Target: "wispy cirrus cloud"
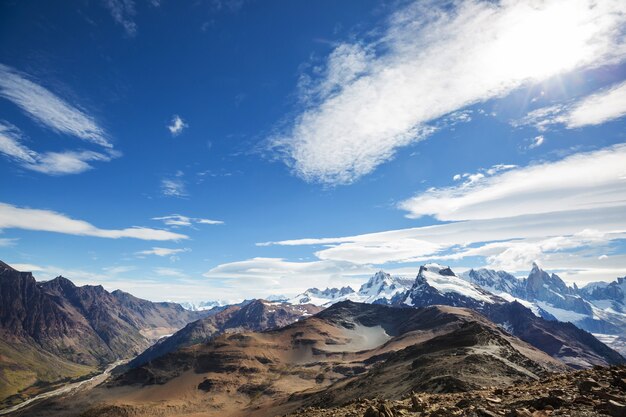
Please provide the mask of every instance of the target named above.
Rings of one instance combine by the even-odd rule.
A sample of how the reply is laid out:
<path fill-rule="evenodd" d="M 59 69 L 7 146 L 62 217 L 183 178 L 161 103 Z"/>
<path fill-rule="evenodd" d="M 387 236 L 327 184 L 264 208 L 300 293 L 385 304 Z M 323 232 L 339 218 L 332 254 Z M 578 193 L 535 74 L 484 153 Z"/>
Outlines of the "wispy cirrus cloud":
<path fill-rule="evenodd" d="M 569 129 L 592 125 L 597 125 L 621 118 L 626 115 L 626 81 L 581 98 L 573 102 L 540 108 L 533 111 L 520 120 L 512 121 L 513 126 L 533 125 L 540 131 L 544 131 L 555 125 L 561 125 Z"/>
<path fill-rule="evenodd" d="M 13 238 L 0 238 L 0 247 L 6 247 L 15 245 L 18 240 L 19 239 Z"/>
<path fill-rule="evenodd" d="M 162 194 L 166 196 L 179 197 L 184 197 L 188 196 L 185 182 L 179 178 L 166 178 L 161 180 L 161 190 Z"/>
<path fill-rule="evenodd" d="M 14 126 L 0 120 L 0 152 L 17 163 L 24 168 L 34 171 L 50 175 L 58 175 L 75 174 L 83 172 L 93 168 L 89 163 L 93 161 L 108 161 L 120 155 L 117 151 L 110 150 L 106 153 L 84 150 L 69 150 L 57 152 L 47 152 L 39 153 L 29 148 L 22 143 L 23 137 L 21 131 Z"/>
<path fill-rule="evenodd" d="M 135 253 L 140 256 L 153 255 L 162 257 L 169 256 L 173 256 L 182 253 L 192 251 L 188 248 L 181 248 L 175 249 L 171 248 L 153 247 L 150 249 L 137 252 Z"/>
<path fill-rule="evenodd" d="M 25 75 L 7 66 L 0 64 L 0 96 L 14 103 L 39 124 L 56 132 L 73 136 L 100 147 L 99 151 L 80 149 L 53 151 L 36 151 L 25 145 L 25 137 L 19 128 L 5 121 L 0 121 L 0 152 L 26 169 L 50 175 L 61 175 L 81 173 L 92 168 L 91 161 L 108 161 L 120 156 L 120 152 L 114 150 L 106 132 L 93 117 L 68 103 L 45 88 L 32 81 Z"/>
<path fill-rule="evenodd" d="M 68 103 L 45 88 L 28 79 L 27 76 L 7 66 L 0 64 L 0 96 L 11 101 L 21 108 L 25 113 L 43 125 L 59 133 L 68 134 L 106 148 L 113 148 L 112 144 L 109 142 L 106 131 L 101 127 L 93 117 Z"/>
<path fill-rule="evenodd" d="M 188 124 L 178 115 L 174 115 L 172 118 L 171 122 L 167 126 L 167 128 L 173 136 L 178 136 L 184 129 L 188 128 Z"/>
<path fill-rule="evenodd" d="M 474 265 L 481 262 L 486 266 L 514 271 L 527 271 L 531 262 L 540 261 L 548 267 L 562 271 L 572 279 L 590 279 L 592 270 L 600 274 L 595 279 L 615 279 L 606 273 L 626 273 L 626 257 L 604 255 L 612 252 L 613 247 L 626 240 L 626 225 L 623 220 L 626 206 L 626 144 L 619 144 L 591 152 L 576 154 L 556 161 L 533 164 L 527 166 L 499 165 L 473 173 L 458 174 L 453 178 L 457 183 L 451 187 L 432 188 L 398 205 L 407 212 L 409 217 L 431 216 L 451 223 L 333 238 L 310 238 L 261 243 L 257 245 L 315 246 L 315 257 L 323 261 L 346 262 L 357 265 L 407 264 L 431 261 L 456 262 L 467 260 Z M 604 266 L 597 262 L 608 262 Z"/>
<path fill-rule="evenodd" d="M 187 239 L 186 235 L 165 230 L 134 226 L 122 229 L 102 229 L 82 220 L 73 219 L 63 214 L 54 211 L 38 209 L 24 208 L 0 202 L 0 229 L 17 229 L 52 232 L 74 235 L 116 239 L 121 238 L 131 238 L 143 240 L 165 241 Z"/>
<path fill-rule="evenodd" d="M 22 272 L 31 272 L 42 271 L 45 269 L 42 267 L 37 265 L 24 263 L 10 263 L 10 266 L 15 269 Z"/>
<path fill-rule="evenodd" d="M 626 206 L 626 144 L 620 144 L 596 151 L 576 154 L 554 162 L 547 162 L 509 170 L 451 187 L 432 188 L 400 203 L 399 207 L 408 212 L 407 217 L 416 218 L 423 216 L 431 216 L 444 221 L 488 219 L 583 209 Z"/>
<path fill-rule="evenodd" d="M 184 172 L 178 170 L 174 175 L 162 179 L 160 186 L 162 195 L 170 197 L 176 197 L 181 198 L 188 197 L 187 186 L 186 182 L 184 179 Z"/>
<path fill-rule="evenodd" d="M 179 269 L 173 268 L 162 267 L 158 267 L 153 269 L 153 270 L 157 275 L 162 276 L 178 278 L 186 278 L 187 274 L 183 271 Z"/>
<path fill-rule="evenodd" d="M 104 4 L 109 11 L 115 22 L 122 26 L 129 37 L 134 37 L 137 33 L 137 26 L 134 20 L 136 13 L 136 8 L 134 0 L 104 0 Z M 152 2 L 153 5 L 157 6 L 159 2 Z"/>
<path fill-rule="evenodd" d="M 330 261 L 322 260 L 293 262 L 282 258 L 267 258 L 259 257 L 250 259 L 218 265 L 202 275 L 214 281 L 219 280 L 230 282 L 230 284 L 225 284 L 223 292 L 234 298 L 266 296 L 277 293 L 294 295 L 303 290 L 310 287 L 313 281 L 318 287 L 335 286 L 358 277 L 356 281 L 360 281 L 366 276 L 374 273 L 376 269 L 370 266 L 358 265 L 343 261 Z"/>
<path fill-rule="evenodd" d="M 215 225 L 224 224 L 224 222 L 219 220 L 215 220 L 203 218 L 198 218 L 190 217 L 178 214 L 174 214 L 166 216 L 158 217 L 154 217 L 153 220 L 163 221 L 164 224 L 168 226 L 179 227 L 190 227 L 194 224 L 202 224 Z"/>
<path fill-rule="evenodd" d="M 600 248 L 603 254 L 612 243 L 626 240 L 626 227 L 623 220 L 624 207 L 613 207 L 587 210 L 577 210 L 494 219 L 462 221 L 437 225 L 394 230 L 350 236 L 295 239 L 275 242 L 263 242 L 260 246 L 274 245 L 285 246 L 311 246 L 316 248 L 314 254 L 317 259 L 326 261 L 343 262 L 353 265 L 389 265 L 419 263 L 434 261 L 444 262 L 469 260 L 473 265 L 480 264 L 491 267 L 505 269 L 511 272 L 527 271 L 532 261 L 540 261 L 551 268 L 574 272 L 599 267 L 599 254 L 595 252 L 584 252 L 592 248 Z M 626 258 L 612 255 L 610 268 L 626 273 Z M 616 275 L 598 275 L 595 279 L 614 279 Z"/>
<path fill-rule="evenodd" d="M 528 144 L 528 149 L 533 149 L 537 148 L 542 145 L 545 141 L 545 136 L 543 135 L 538 135 L 531 139 L 529 145 Z"/>
<path fill-rule="evenodd" d="M 301 93 L 304 108 L 281 133 L 271 138 L 269 146 L 283 155 L 296 174 L 308 181 L 336 184 L 349 183 L 372 171 L 379 165 L 392 158 L 397 149 L 420 140 L 429 134 L 428 123 L 450 113 L 476 103 L 503 96 L 523 85 L 576 69 L 595 67 L 623 59 L 626 53 L 620 30 L 626 19 L 626 15 L 619 1 L 574 0 L 570 1 L 549 0 L 534 2 L 511 0 L 502 2 L 469 1 L 440 4 L 435 2 L 416 2 L 392 14 L 381 36 L 373 42 L 340 43 L 329 55 L 321 76 L 314 74 L 303 78 Z"/>

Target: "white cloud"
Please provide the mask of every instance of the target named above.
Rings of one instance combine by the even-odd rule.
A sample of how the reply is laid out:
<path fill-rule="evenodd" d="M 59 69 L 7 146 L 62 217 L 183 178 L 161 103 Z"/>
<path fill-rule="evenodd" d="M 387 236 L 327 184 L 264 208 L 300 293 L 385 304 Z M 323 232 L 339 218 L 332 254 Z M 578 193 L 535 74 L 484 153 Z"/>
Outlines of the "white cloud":
<path fill-rule="evenodd" d="M 169 178 L 162 179 L 161 184 L 161 190 L 162 194 L 166 196 L 181 197 L 188 197 L 185 181 L 179 177 Z"/>
<path fill-rule="evenodd" d="M 87 162 L 94 161 L 109 161 L 120 154 L 110 149 L 107 154 L 91 151 L 68 151 L 39 153 L 30 149 L 21 143 L 22 135 L 20 131 L 14 126 L 0 122 L 0 152 L 6 156 L 20 164 L 23 168 L 50 175 L 58 175 L 75 174 L 83 172 L 93 167 Z"/>
<path fill-rule="evenodd" d="M 306 180 L 335 184 L 352 182 L 391 158 L 397 149 L 419 140 L 429 133 L 427 123 L 469 105 L 505 95 L 523 85 L 576 69 L 595 67 L 623 59 L 626 49 L 619 34 L 626 17 L 621 1 L 549 0 L 530 2 L 519 0 L 496 2 L 470 1 L 441 4 L 434 2 L 416 2 L 394 13 L 381 37 L 370 44 L 359 43 L 339 45 L 330 55 L 321 76 L 302 83 L 305 108 L 285 131 L 270 140 L 270 147 L 283 153 L 296 173 Z"/>
<path fill-rule="evenodd" d="M 7 247 L 15 245 L 18 240 L 19 239 L 13 238 L 0 238 L 0 247 Z"/>
<path fill-rule="evenodd" d="M 133 274 L 132 279 L 129 279 L 128 273 L 138 269 L 133 266 L 115 266 L 105 267 L 95 272 L 79 268 L 72 268 L 50 265 L 42 266 L 8 262 L 13 267 L 21 271 L 33 271 L 35 278 L 39 281 L 52 279 L 57 276 L 61 275 L 70 279 L 77 285 L 101 285 L 108 291 L 120 289 L 141 298 L 157 301 L 175 300 L 188 301 L 191 294 L 194 299 L 205 301 L 215 298 L 215 289 L 207 285 L 205 278 L 199 277 L 194 279 L 187 277 L 183 271 L 169 268 L 161 268 L 157 271 L 144 271 L 140 274 Z M 236 296 L 233 301 L 240 301 L 241 295 L 233 292 Z"/>
<path fill-rule="evenodd" d="M 163 221 L 164 224 L 168 226 L 179 227 L 189 227 L 194 224 L 202 224 L 215 225 L 224 224 L 224 222 L 222 221 L 203 218 L 195 218 L 182 215 L 178 214 L 173 214 L 166 216 L 153 218 L 153 220 L 158 220 Z"/>
<path fill-rule="evenodd" d="M 9 267 L 10 266 L 14 269 L 21 272 L 33 272 L 42 271 L 45 269 L 44 268 L 37 265 L 32 264 L 20 263 L 9 263 Z"/>
<path fill-rule="evenodd" d="M 295 262 L 279 258 L 263 258 L 259 257 L 246 260 L 218 265 L 204 274 L 205 277 L 215 280 L 226 280 L 230 283 L 225 286 L 235 293 L 240 292 L 238 297 L 247 296 L 253 296 L 257 297 L 277 293 L 293 295 L 311 286 L 325 287 L 341 285 L 358 277 L 356 282 L 360 282 L 363 278 L 376 272 L 375 268 L 342 261 L 307 261 Z"/>
<path fill-rule="evenodd" d="M 507 257 L 510 265 L 517 258 L 513 255 L 526 244 L 527 258 L 516 263 L 517 267 L 527 261 L 525 270 L 533 260 L 545 259 L 544 254 L 593 245 L 607 244 L 625 238 L 624 207 L 614 207 L 586 210 L 577 210 L 504 218 L 465 221 L 436 225 L 341 237 L 300 239 L 261 243 L 260 246 L 274 245 L 289 246 L 323 246 L 315 254 L 319 259 L 360 265 L 404 262 L 424 262 L 432 260 L 458 260 L 475 257 L 492 257 L 490 263 L 504 265 Z M 564 268 L 569 264 L 564 261 L 558 266 Z"/>
<path fill-rule="evenodd" d="M 17 161 L 24 164 L 36 164 L 38 156 L 38 154 L 22 144 L 21 141 L 21 132 L 14 126 L 0 122 L 0 152 Z"/>
<path fill-rule="evenodd" d="M 7 66 L 0 64 L 0 96 L 12 101 L 31 117 L 37 121 L 57 132 L 71 135 L 106 148 L 113 148 L 108 140 L 107 135 L 103 128 L 99 126 L 95 119 L 91 116 L 66 102 L 43 87 L 29 80 L 22 74 Z"/>
<path fill-rule="evenodd" d="M 57 132 L 71 135 L 104 148 L 105 153 L 87 150 L 70 150 L 39 152 L 31 149 L 23 144 L 23 135 L 18 128 L 6 122 L 0 122 L 0 152 L 27 169 L 50 175 L 60 175 L 81 173 L 93 167 L 88 162 L 97 161 L 108 161 L 119 156 L 119 152 L 114 151 L 105 131 L 101 128 L 93 117 L 67 103 L 43 87 L 29 80 L 24 75 L 9 67 L 0 64 L 0 96 L 12 101 L 37 122 Z"/>
<path fill-rule="evenodd" d="M 318 258 L 324 260 L 340 260 L 371 264 L 382 264 L 390 262 L 418 262 L 445 249 L 445 246 L 425 240 L 410 238 L 404 238 L 385 241 L 372 242 L 366 243 L 362 242 L 354 243 L 344 243 L 335 247 L 323 249 L 315 253 Z"/>
<path fill-rule="evenodd" d="M 563 125 L 569 129 L 592 125 L 596 125 L 620 118 L 626 115 L 626 81 L 615 85 L 591 95 L 582 98 L 572 103 L 562 104 L 540 108 L 531 112 L 522 119 L 512 122 L 514 126 L 532 125 L 541 131 L 545 131 L 552 125 Z"/>
<path fill-rule="evenodd" d="M 574 128 L 589 125 L 595 125 L 604 123 L 608 121 L 623 117 L 626 113 L 626 82 L 623 83 L 598 93 L 585 98 L 575 105 L 568 114 L 566 123 L 569 128 Z"/>
<path fill-rule="evenodd" d="M 433 188 L 401 203 L 399 207 L 408 212 L 408 217 L 413 218 L 430 215 L 440 220 L 450 221 L 501 218 L 522 215 L 607 207 L 624 207 L 626 203 L 626 145 L 620 144 L 593 152 L 576 154 L 555 162 L 549 162 L 510 170 L 477 180 L 446 188 Z"/>
<path fill-rule="evenodd" d="M 180 116 L 176 115 L 174 115 L 171 122 L 167 127 L 167 128 L 173 136 L 178 136 L 184 129 L 188 127 L 188 123 L 187 125 Z"/>
<path fill-rule="evenodd" d="M 158 267 L 153 270 L 157 275 L 162 276 L 181 278 L 184 278 L 188 276 L 180 269 L 162 267 Z"/>
<path fill-rule="evenodd" d="M 626 239 L 626 224 L 623 231 L 604 232 L 588 229 L 566 236 L 555 236 L 543 238 L 517 239 L 505 241 L 486 243 L 467 249 L 463 248 L 449 255 L 437 256 L 437 260 L 456 260 L 478 256 L 485 257 L 486 267 L 511 271 L 527 271 L 533 262 L 538 262 L 542 264 L 555 258 L 555 255 L 567 253 L 566 257 L 556 256 L 562 261 L 566 261 L 568 257 L 575 256 L 581 258 L 586 256 L 582 253 L 571 254 L 573 250 L 588 250 L 592 248 L 605 246 L 612 241 Z"/>
<path fill-rule="evenodd" d="M 182 248 L 176 249 L 157 247 L 153 247 L 150 249 L 137 252 L 136 254 L 141 256 L 148 255 L 154 255 L 162 257 L 175 255 L 181 253 L 188 252 L 192 249 L 186 248 Z"/>
<path fill-rule="evenodd" d="M 137 32 L 137 26 L 133 19 L 136 13 L 135 8 L 135 4 L 133 0 L 104 0 L 105 5 L 108 9 L 116 23 L 120 24 L 124 29 L 127 35 L 131 37 L 135 36 Z"/>
<path fill-rule="evenodd" d="M 223 221 L 207 219 L 200 218 L 194 220 L 200 224 L 206 224 L 213 225 L 224 224 L 224 222 Z"/>
<path fill-rule="evenodd" d="M 110 161 L 114 156 L 91 151 L 64 151 L 62 152 L 47 152 L 39 155 L 38 160 L 36 164 L 23 164 L 22 166 L 31 170 L 51 175 L 77 174 L 93 168 L 88 162 L 95 161 Z"/>
<path fill-rule="evenodd" d="M 610 245 L 626 239 L 626 224 L 623 219 L 626 208 L 626 145 L 617 145 L 600 150 L 574 155 L 561 160 L 523 167 L 501 164 L 473 173 L 457 174 L 452 180 L 464 182 L 451 187 L 429 190 L 401 204 L 413 216 L 432 215 L 441 220 L 455 222 L 445 224 L 335 238 L 314 238 L 262 243 L 258 246 L 279 245 L 291 246 L 306 245 L 316 246 L 315 256 L 322 261 L 361 265 L 406 264 L 433 261 L 469 261 L 472 266 L 484 266 L 508 270 L 512 272 L 529 270 L 532 261 L 539 261 L 579 282 L 587 282 L 592 274 L 588 271 L 599 271 L 605 279 L 607 271 L 626 273 L 626 258 L 615 259 L 609 267 L 596 265 L 598 256 L 610 249 Z"/>
<path fill-rule="evenodd" d="M 17 207 L 6 203 L 0 203 L 0 230 L 14 228 L 28 230 L 52 232 L 83 236 L 91 236 L 105 238 L 133 238 L 137 239 L 161 241 L 187 239 L 186 235 L 171 232 L 166 230 L 154 229 L 136 226 L 123 229 L 101 229 L 87 222 L 70 218 L 63 214 L 52 211 Z"/>
<path fill-rule="evenodd" d="M 122 274 L 133 271 L 137 269 L 135 266 L 130 266 L 126 265 L 128 266 L 116 266 L 104 267 L 103 270 L 108 273 L 111 274 L 115 275 Z"/>
<path fill-rule="evenodd" d="M 545 139 L 545 138 L 543 135 L 539 135 L 532 139 L 530 144 L 528 147 L 529 149 L 533 149 L 538 147 L 542 145 L 544 143 Z"/>

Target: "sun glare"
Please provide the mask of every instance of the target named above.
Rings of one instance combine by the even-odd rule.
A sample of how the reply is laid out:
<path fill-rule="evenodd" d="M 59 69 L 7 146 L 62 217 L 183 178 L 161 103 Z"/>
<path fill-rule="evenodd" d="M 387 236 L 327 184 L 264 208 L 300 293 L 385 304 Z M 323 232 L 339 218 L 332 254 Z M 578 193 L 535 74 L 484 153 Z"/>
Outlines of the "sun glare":
<path fill-rule="evenodd" d="M 515 79 L 544 79 L 566 71 L 588 62 L 593 58 L 608 52 L 596 50 L 603 44 L 595 41 L 599 36 L 607 36 L 602 18 L 589 18 L 589 12 L 584 10 L 590 6 L 586 2 L 574 1 L 558 1 L 535 7 L 525 4 L 513 11 L 502 21 L 503 27 L 492 51 L 494 55 L 492 70 L 500 75 Z"/>

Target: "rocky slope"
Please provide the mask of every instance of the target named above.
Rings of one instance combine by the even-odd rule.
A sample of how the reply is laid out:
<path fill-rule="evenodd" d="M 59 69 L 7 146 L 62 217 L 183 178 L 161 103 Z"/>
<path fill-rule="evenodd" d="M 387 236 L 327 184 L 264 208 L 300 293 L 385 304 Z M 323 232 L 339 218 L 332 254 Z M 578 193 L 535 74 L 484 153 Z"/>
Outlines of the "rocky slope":
<path fill-rule="evenodd" d="M 59 277 L 47 282 L 37 282 L 30 272 L 18 272 L 5 263 L 0 262 L 0 347 L 0 379 L 2 383 L 0 400 L 34 384 L 41 386 L 64 378 L 72 378 L 87 374 L 120 358 L 140 353 L 161 335 L 173 332 L 190 321 L 198 318 L 198 314 L 187 311 L 178 305 L 169 303 L 153 303 L 120 291 L 108 292 L 100 286 L 77 287 L 68 279 Z"/>
<path fill-rule="evenodd" d="M 511 387 L 492 387 L 461 393 L 424 393 L 408 395 L 399 400 L 391 400 L 382 395 L 370 399 L 354 398 L 343 406 L 337 407 L 307 406 L 287 416 L 290 417 L 384 417 L 407 416 L 424 417 L 428 416 L 527 417 L 567 416 L 578 417 L 594 417 L 607 416 L 620 417 L 626 415 L 626 366 L 608 368 L 599 368 L 565 374 L 550 375 L 538 381 L 517 384 Z"/>
<path fill-rule="evenodd" d="M 149 348 L 130 362 L 128 367 L 137 367 L 168 353 L 187 346 L 208 341 L 218 335 L 226 332 L 259 331 L 286 326 L 304 317 L 311 316 L 322 309 L 313 305 L 298 305 L 294 306 L 286 303 L 270 302 L 263 300 L 255 300 L 243 305 L 234 305 L 209 316 L 190 323 L 171 336 L 163 339 Z"/>

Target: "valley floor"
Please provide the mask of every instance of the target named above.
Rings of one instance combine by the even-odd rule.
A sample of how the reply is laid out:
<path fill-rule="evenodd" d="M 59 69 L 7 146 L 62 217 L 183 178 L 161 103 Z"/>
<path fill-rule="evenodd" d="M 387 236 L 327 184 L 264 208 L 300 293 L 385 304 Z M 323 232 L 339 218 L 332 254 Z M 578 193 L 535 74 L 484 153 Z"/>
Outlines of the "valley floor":
<path fill-rule="evenodd" d="M 108 366 L 102 373 L 101 373 L 86 379 L 63 385 L 58 388 L 48 391 L 43 392 L 15 405 L 6 408 L 0 409 L 0 415 L 5 415 L 16 412 L 21 409 L 29 407 L 31 404 L 58 396 L 69 394 L 82 390 L 88 390 L 97 386 L 107 380 L 111 373 L 115 368 L 128 362 L 128 360 L 119 360 Z"/>

